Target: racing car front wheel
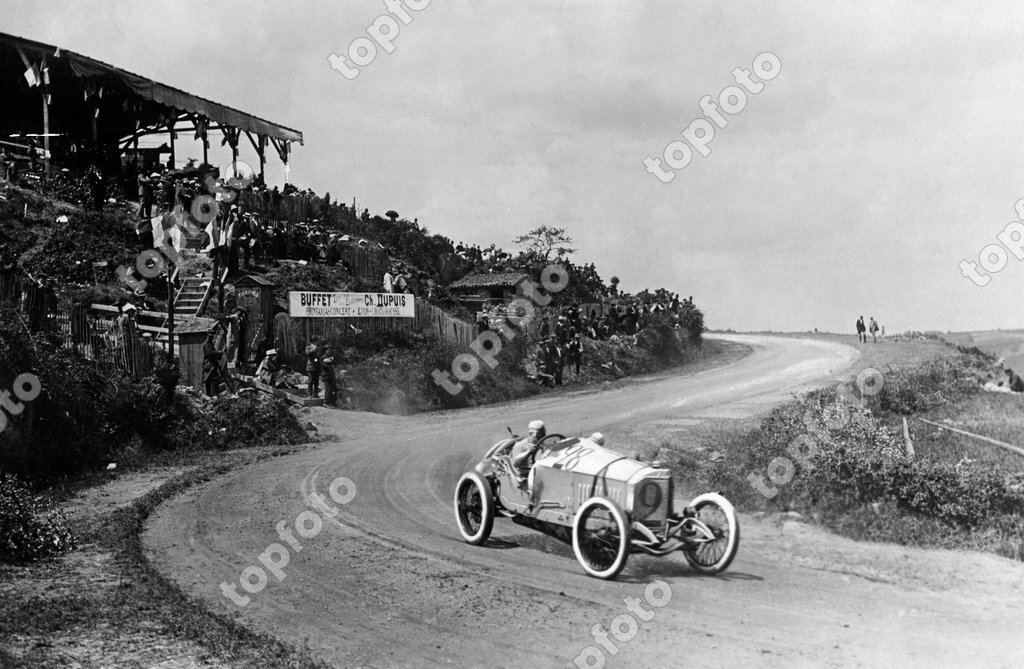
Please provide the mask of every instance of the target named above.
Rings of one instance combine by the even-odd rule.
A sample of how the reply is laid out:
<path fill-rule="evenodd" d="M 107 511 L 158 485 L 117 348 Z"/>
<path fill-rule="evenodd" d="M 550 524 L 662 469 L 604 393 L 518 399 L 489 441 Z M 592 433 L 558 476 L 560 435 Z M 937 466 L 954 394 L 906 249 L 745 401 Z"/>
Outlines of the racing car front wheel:
<path fill-rule="evenodd" d="M 703 574 L 716 574 L 726 569 L 734 558 L 738 550 L 740 534 L 735 511 L 731 503 L 718 493 L 706 493 L 695 498 L 690 505 L 696 510 L 696 518 L 703 526 L 698 529 L 698 536 L 705 528 L 712 533 L 710 537 L 697 536 L 692 547 L 684 550 L 684 554 L 693 569 Z"/>
<path fill-rule="evenodd" d="M 495 513 L 494 502 L 489 483 L 478 473 L 472 471 L 464 474 L 460 479 L 456 488 L 454 503 L 456 519 L 463 539 L 468 543 L 474 545 L 481 545 L 488 539 L 492 529 Z"/>
<path fill-rule="evenodd" d="M 574 521 L 572 535 L 572 545 L 577 559 L 583 568 L 589 575 L 603 579 L 613 579 L 621 572 L 627 561 L 630 549 L 629 524 L 622 509 L 612 500 L 602 497 L 591 497 L 581 506 Z"/>

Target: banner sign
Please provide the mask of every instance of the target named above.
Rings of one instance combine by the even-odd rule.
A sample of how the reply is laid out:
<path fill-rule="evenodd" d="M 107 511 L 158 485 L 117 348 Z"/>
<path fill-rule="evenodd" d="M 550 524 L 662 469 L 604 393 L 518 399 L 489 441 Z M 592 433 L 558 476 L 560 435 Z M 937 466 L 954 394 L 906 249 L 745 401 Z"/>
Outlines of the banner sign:
<path fill-rule="evenodd" d="M 349 318 L 384 317 L 415 318 L 414 296 L 410 294 L 394 293 L 358 293 L 289 291 L 289 317 L 328 318 Z"/>

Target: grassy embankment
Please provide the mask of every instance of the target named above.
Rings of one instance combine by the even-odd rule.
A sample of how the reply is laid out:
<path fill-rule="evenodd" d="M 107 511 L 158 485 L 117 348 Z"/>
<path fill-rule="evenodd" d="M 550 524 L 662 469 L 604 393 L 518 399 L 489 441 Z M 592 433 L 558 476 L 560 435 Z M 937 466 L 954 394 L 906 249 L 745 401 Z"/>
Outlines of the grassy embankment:
<path fill-rule="evenodd" d="M 229 617 L 212 613 L 200 603 L 184 596 L 176 585 L 163 577 L 146 559 L 140 537 L 147 517 L 162 501 L 234 469 L 295 451 L 298 447 L 252 447 L 241 452 L 161 453 L 135 470 L 108 474 L 104 472 L 76 481 L 72 486 L 50 491 L 53 496 L 67 498 L 87 484 L 128 482 L 120 492 L 103 485 L 103 495 L 78 499 L 73 505 L 79 549 L 64 556 L 30 564 L 0 565 L 0 665 L 6 667 L 125 666 L 250 666 L 290 668 L 317 668 L 327 666 L 312 659 L 307 649 L 293 647 L 264 634 L 256 633 Z M 123 498 L 111 513 L 95 513 L 95 508 L 119 492 Z M 138 483 L 157 481 L 148 487 Z"/>
<path fill-rule="evenodd" d="M 685 440 L 669 438 L 662 443 L 662 454 L 688 487 L 721 490 L 744 511 L 797 511 L 848 537 L 913 545 L 986 550 L 1018 560 L 1024 559 L 1024 456 L 926 424 L 920 418 L 946 424 L 1024 447 L 1024 396 L 981 391 L 983 381 L 999 376 L 992 357 L 975 350 L 958 350 L 943 342 L 929 340 L 857 344 L 864 354 L 845 378 L 847 385 L 815 391 L 776 408 L 766 417 L 730 426 L 712 425 Z M 881 389 L 862 392 L 855 382 L 855 372 L 871 367 L 882 373 Z M 914 453 L 909 456 L 903 428 L 906 417 Z"/>

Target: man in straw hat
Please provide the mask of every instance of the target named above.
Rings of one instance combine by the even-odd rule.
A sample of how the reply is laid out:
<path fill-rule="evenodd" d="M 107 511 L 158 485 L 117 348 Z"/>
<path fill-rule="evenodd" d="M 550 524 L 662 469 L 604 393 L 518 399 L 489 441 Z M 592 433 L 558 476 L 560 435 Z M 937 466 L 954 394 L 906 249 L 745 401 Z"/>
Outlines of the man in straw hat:
<path fill-rule="evenodd" d="M 276 349 L 268 349 L 256 372 L 256 378 L 261 382 L 274 387 L 280 387 L 284 373 L 278 360 Z"/>

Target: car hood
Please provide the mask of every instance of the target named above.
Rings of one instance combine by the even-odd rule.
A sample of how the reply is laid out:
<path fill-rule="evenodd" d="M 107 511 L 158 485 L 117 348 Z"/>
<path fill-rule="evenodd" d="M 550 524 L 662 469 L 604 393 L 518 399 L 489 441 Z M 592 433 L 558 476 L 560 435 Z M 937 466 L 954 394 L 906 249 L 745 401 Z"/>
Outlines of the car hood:
<path fill-rule="evenodd" d="M 582 475 L 597 476 L 628 482 L 656 473 L 661 474 L 666 470 L 655 469 L 649 465 L 606 448 L 586 438 L 570 438 L 557 443 L 542 457 L 536 458 L 536 465 L 553 469 L 559 469 Z"/>

